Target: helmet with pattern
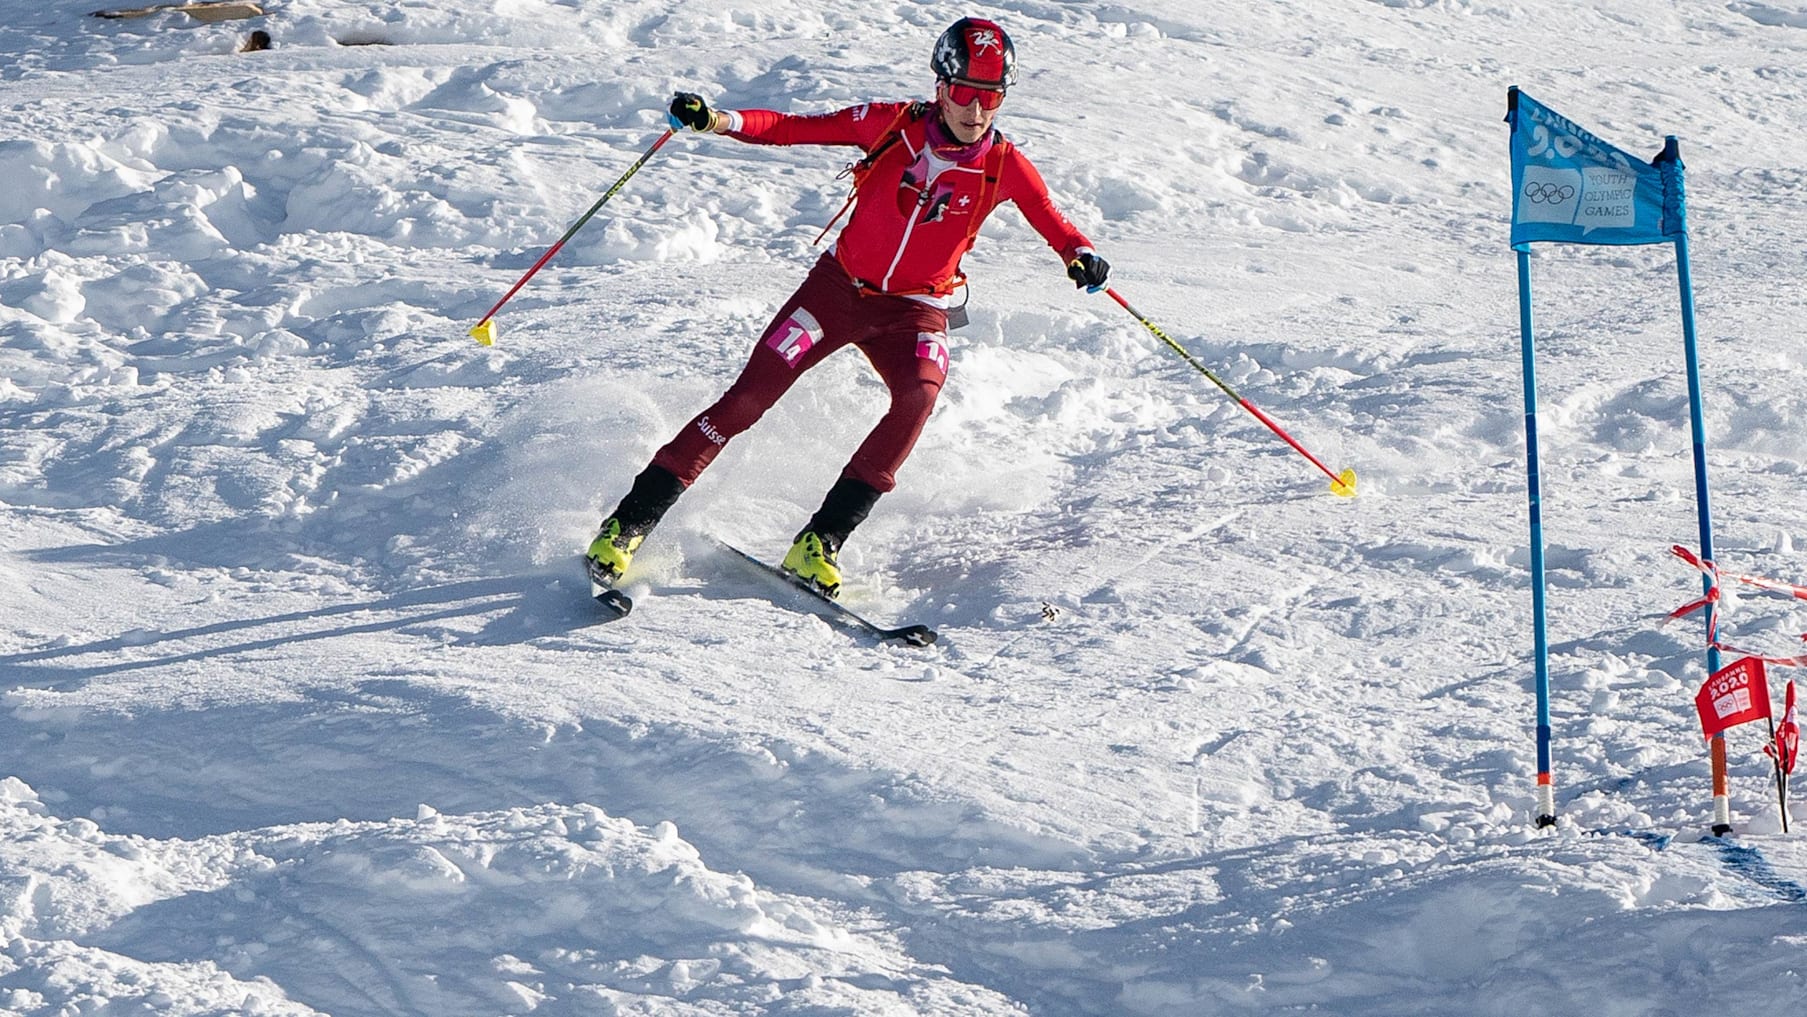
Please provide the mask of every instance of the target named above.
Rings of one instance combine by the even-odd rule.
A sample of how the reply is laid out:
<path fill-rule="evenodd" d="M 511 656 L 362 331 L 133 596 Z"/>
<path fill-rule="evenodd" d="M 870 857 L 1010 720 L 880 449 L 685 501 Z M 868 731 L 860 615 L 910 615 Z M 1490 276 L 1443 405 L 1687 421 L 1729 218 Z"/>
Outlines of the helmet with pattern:
<path fill-rule="evenodd" d="M 1015 52 L 1011 40 L 999 25 L 989 20 L 967 17 L 954 22 L 938 39 L 931 58 L 931 67 L 939 80 L 964 82 L 985 87 L 1003 89 L 1016 82 Z"/>

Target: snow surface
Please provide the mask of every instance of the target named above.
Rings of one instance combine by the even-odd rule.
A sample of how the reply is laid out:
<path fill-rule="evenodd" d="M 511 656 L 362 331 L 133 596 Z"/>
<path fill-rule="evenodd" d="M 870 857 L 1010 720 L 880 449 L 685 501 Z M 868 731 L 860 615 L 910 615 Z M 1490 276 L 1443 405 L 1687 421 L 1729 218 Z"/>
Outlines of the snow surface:
<path fill-rule="evenodd" d="M 1708 766 L 1691 700 L 1703 674 L 1700 625 L 1658 623 L 1700 587 L 1667 547 L 1697 542 L 1675 266 L 1669 249 L 1540 249 L 1536 255 L 1559 826 L 1536 831 L 1528 541 L 1503 97 L 1514 83 L 1626 148 L 1652 154 L 1674 133 L 1686 160 L 1719 557 L 1734 570 L 1807 581 L 1807 345 L 1802 344 L 1807 13 L 1770 3 L 1511 0 L 832 2 L 828 0 L 271 0 L 260 22 L 91 19 L 95 0 L 5 3 L 0 45 L 0 1010 L 8 1014 L 685 1015 L 1679 1014 L 1807 1003 L 1807 847 L 1784 834 L 1755 729 L 1731 733 L 1734 838 L 1711 841 Z M 933 649 L 872 645 L 790 605 L 708 543 L 711 532 L 778 556 L 876 415 L 884 390 L 852 354 L 823 366 L 726 453 L 647 544 L 630 578 L 636 613 L 603 625 L 579 572 L 579 550 L 654 448 L 728 383 L 760 327 L 817 256 L 810 239 L 840 204 L 843 152 L 675 138 L 503 312 L 493 349 L 464 332 L 657 135 L 671 90 L 798 112 L 926 93 L 933 36 L 968 12 L 1002 19 L 1025 69 L 999 120 L 1114 266 L 1117 289 L 1333 467 L 1361 473 L 1353 501 L 1101 296 L 1083 295 L 1013 210 L 995 216 L 971 257 L 973 326 L 955 334 L 951 383 L 900 483 L 846 550 L 851 607 L 941 628 Z M 1729 637 L 1791 653 L 1807 619 L 1792 601 L 1746 592 L 1727 615 Z M 255 26 L 276 48 L 235 52 Z"/>

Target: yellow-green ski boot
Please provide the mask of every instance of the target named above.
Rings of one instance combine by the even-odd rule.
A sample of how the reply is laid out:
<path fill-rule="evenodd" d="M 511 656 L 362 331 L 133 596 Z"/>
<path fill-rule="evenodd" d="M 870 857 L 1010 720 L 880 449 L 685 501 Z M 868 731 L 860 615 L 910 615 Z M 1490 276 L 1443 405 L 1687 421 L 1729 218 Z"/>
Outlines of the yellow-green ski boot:
<path fill-rule="evenodd" d="M 644 534 L 624 534 L 620 520 L 613 517 L 604 522 L 598 534 L 586 551 L 585 559 L 594 597 L 624 614 L 627 612 L 615 603 L 622 598 L 612 589 L 631 564 L 633 555 L 644 539 Z"/>
<path fill-rule="evenodd" d="M 585 563 L 595 599 L 621 616 L 632 610 L 632 601 L 615 587 L 628 569 L 638 547 L 683 492 L 686 486 L 676 475 L 657 465 L 649 464 L 634 480 L 631 488 L 613 512 L 603 523 L 598 534 L 586 550 Z"/>
<path fill-rule="evenodd" d="M 837 598 L 842 579 L 837 560 L 837 548 L 830 545 L 813 531 L 805 531 L 797 539 L 782 562 L 782 568 L 805 584 L 812 587 L 827 598 Z"/>

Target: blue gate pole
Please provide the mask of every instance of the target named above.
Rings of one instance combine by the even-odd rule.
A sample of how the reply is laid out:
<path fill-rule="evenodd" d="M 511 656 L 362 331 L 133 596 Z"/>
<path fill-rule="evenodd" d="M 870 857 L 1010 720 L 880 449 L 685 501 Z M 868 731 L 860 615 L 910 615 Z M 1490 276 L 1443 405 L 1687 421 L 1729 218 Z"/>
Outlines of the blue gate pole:
<path fill-rule="evenodd" d="M 1536 421 L 1537 394 L 1529 255 L 1526 249 L 1517 250 L 1523 383 L 1524 391 L 1534 638 L 1538 807 L 1536 826 L 1547 827 L 1556 823 L 1551 757 L 1551 729 L 1549 695 L 1548 642 L 1544 548 L 1541 513 L 1540 471 Z"/>
<path fill-rule="evenodd" d="M 1698 347 L 1687 237 L 1684 233 L 1675 240 L 1678 270 L 1689 396 L 1700 549 L 1700 557 L 1707 561 L 1716 561 L 1713 544 L 1702 396 L 1698 362 Z M 1724 736 L 1718 733 L 1710 747 L 1714 789 L 1714 832 L 1721 835 L 1731 832 L 1729 801 L 1727 790 Z M 1708 611 L 1706 665 L 1709 676 L 1722 668 L 1719 651 L 1712 643 L 1712 611 Z M 1714 579 L 1703 573 L 1703 591 L 1710 591 Z"/>
<path fill-rule="evenodd" d="M 1684 336 L 1701 559 L 1716 562 L 1713 546 L 1702 393 L 1699 375 L 1697 334 L 1686 223 L 1685 180 L 1677 136 L 1669 135 L 1662 153 L 1653 161 L 1664 177 L 1663 223 L 1665 234 L 1674 237 Z M 1726 774 L 1724 735 L 1714 735 L 1710 744 L 1715 817 L 1713 831 L 1717 836 L 1732 832 Z M 1707 613 L 1706 667 L 1710 676 L 1721 669 L 1720 655 L 1714 644 L 1713 610 Z M 1713 577 L 1703 573 L 1703 591 L 1711 593 Z"/>

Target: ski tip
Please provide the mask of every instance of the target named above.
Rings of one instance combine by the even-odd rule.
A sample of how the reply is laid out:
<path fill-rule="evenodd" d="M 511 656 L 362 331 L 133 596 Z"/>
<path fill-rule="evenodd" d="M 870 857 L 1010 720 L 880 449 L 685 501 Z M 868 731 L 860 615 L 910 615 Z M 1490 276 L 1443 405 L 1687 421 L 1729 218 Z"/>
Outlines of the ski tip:
<path fill-rule="evenodd" d="M 934 630 L 922 625 L 912 625 L 888 633 L 887 638 L 895 639 L 916 646 L 928 646 L 934 644 L 938 639 L 938 633 Z"/>
<path fill-rule="evenodd" d="M 1354 497 L 1356 493 L 1356 475 L 1354 469 L 1345 469 L 1341 474 L 1332 480 L 1330 487 L 1332 493 L 1337 496 L 1347 498 Z"/>
<path fill-rule="evenodd" d="M 611 589 L 604 589 L 594 594 L 594 599 L 605 608 L 613 612 L 616 617 L 624 617 L 631 612 L 633 605 L 633 600 L 619 590 Z"/>
<path fill-rule="evenodd" d="M 619 617 L 625 616 L 632 610 L 633 602 L 629 597 L 614 586 L 614 581 L 617 577 L 602 570 L 597 562 L 586 557 L 585 561 L 587 577 L 589 579 L 592 596 L 596 601 Z"/>
<path fill-rule="evenodd" d="M 496 337 L 496 325 L 492 319 L 486 319 L 470 329 L 469 333 L 481 346 L 492 346 Z"/>

